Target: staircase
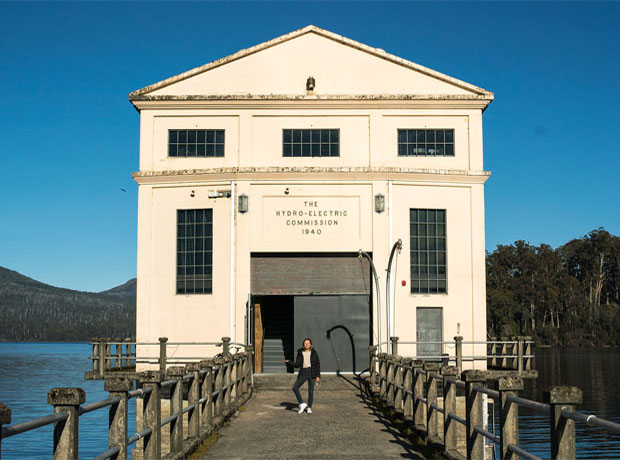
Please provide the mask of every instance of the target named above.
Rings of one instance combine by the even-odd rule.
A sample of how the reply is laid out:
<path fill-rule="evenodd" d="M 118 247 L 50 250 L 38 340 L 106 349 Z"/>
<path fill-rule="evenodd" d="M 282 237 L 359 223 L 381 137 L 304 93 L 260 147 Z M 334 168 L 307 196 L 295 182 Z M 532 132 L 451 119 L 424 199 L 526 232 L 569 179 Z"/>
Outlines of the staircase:
<path fill-rule="evenodd" d="M 287 373 L 293 368 L 282 361 L 286 359 L 293 360 L 293 310 L 287 305 L 269 305 L 270 308 L 265 310 L 264 321 L 265 334 L 263 344 L 263 373 Z"/>

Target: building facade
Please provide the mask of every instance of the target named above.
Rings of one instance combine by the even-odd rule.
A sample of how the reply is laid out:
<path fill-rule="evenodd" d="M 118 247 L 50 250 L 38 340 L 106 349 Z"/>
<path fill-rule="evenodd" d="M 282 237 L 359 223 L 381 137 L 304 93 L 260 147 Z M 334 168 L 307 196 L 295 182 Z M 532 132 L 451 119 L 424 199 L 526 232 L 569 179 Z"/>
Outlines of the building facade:
<path fill-rule="evenodd" d="M 386 342 L 391 334 L 413 344 L 400 345 L 400 353 L 409 356 L 434 356 L 455 351 L 437 343 L 461 334 L 466 342 L 486 340 L 484 185 L 490 174 L 483 169 L 482 114 L 493 98 L 493 93 L 316 27 L 310 26 L 131 93 L 130 100 L 140 114 L 140 170 L 133 175 L 139 186 L 137 296 L 137 341 L 152 342 L 165 335 L 172 342 L 211 342 L 229 334 L 233 342 L 255 344 L 257 371 L 286 372 L 282 359 L 290 358 L 304 337 L 311 336 L 327 371 L 359 371 L 367 367 L 367 346 Z M 403 249 L 393 257 L 390 286 L 385 286 L 391 249 L 400 238 Z M 201 347 L 179 346 L 178 356 L 205 355 Z M 379 280 L 379 293 L 367 258 L 359 250 L 371 256 Z M 472 345 L 464 346 L 464 355 L 483 353 Z M 159 353 L 146 347 L 141 353 Z"/>

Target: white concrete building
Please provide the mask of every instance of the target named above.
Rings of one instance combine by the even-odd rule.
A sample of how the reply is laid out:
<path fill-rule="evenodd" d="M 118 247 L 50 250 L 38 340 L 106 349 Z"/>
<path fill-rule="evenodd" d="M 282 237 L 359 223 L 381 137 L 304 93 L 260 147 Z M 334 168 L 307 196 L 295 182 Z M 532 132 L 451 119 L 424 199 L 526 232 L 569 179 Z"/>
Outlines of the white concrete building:
<path fill-rule="evenodd" d="M 131 93 L 129 98 L 140 114 L 140 169 L 133 177 L 139 183 L 137 341 L 152 342 L 165 335 L 172 342 L 216 341 L 229 334 L 234 342 L 256 344 L 258 370 L 283 372 L 282 357 L 290 357 L 305 336 L 312 337 L 326 370 L 361 370 L 367 362 L 367 347 L 394 335 L 406 342 L 441 342 L 462 334 L 465 341 L 486 340 L 484 185 L 490 174 L 483 169 L 482 113 L 494 98 L 491 92 L 311 25 L 302 29 L 197 68 Z M 401 238 L 402 250 L 393 266 L 392 313 L 386 310 L 386 271 L 392 245 Z M 400 345 L 400 353 L 407 356 L 455 353 L 448 345 Z M 375 284 L 367 261 L 357 258 L 360 249 L 371 255 L 379 277 L 381 303 L 380 324 Z M 178 355 L 205 354 L 196 347 L 179 347 Z M 464 354 L 483 353 L 465 345 Z"/>

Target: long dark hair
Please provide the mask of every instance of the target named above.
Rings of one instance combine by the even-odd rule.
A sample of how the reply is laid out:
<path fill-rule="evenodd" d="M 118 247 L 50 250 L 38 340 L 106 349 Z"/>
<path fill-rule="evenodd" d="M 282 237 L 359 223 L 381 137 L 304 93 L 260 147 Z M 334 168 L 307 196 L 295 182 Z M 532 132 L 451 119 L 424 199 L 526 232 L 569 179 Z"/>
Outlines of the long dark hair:
<path fill-rule="evenodd" d="M 302 350 L 305 350 L 304 345 L 305 345 L 305 341 L 309 341 L 310 342 L 310 346 L 309 350 L 311 351 L 313 349 L 312 340 L 309 338 L 305 338 L 302 342 Z"/>

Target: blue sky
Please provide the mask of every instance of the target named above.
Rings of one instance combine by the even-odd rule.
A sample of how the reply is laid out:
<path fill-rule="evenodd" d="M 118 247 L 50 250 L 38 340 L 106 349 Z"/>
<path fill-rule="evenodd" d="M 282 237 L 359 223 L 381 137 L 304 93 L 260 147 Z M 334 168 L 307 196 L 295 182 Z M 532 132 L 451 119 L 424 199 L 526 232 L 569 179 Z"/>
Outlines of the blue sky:
<path fill-rule="evenodd" d="M 96 291 L 113 287 L 136 275 L 137 187 L 129 175 L 138 169 L 138 114 L 127 100 L 128 92 L 305 26 L 313 24 L 493 91 L 496 99 L 484 114 L 485 168 L 493 173 L 486 186 L 486 249 L 521 239 L 556 246 L 601 226 L 620 235 L 619 179 L 620 159 L 620 3 L 447 3 L 414 2 L 224 3 L 4 3 L 0 5 L 0 232 L 0 265 L 57 286 Z"/>

